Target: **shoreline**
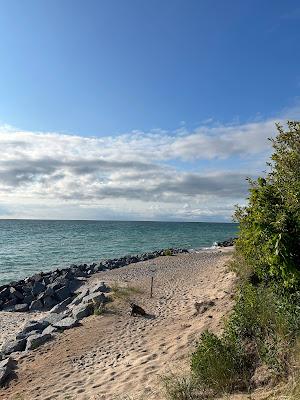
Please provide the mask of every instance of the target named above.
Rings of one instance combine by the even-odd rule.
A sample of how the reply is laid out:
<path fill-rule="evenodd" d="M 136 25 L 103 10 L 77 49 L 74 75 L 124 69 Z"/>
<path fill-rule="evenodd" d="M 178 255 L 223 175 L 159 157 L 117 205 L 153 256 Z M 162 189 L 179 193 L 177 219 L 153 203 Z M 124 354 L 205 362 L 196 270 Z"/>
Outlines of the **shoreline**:
<path fill-rule="evenodd" d="M 52 341 L 27 354 L 19 353 L 18 360 L 18 380 L 10 382 L 8 388 L 0 390 L 0 399 L 8 399 L 19 394 L 25 400 L 42 399 L 64 399 L 66 393 L 70 395 L 70 399 L 100 399 L 111 400 L 116 395 L 126 394 L 134 396 L 143 394 L 151 398 L 160 399 L 157 393 L 151 397 L 150 388 L 157 388 L 159 374 L 165 373 L 165 366 L 176 368 L 176 365 L 185 365 L 187 358 L 203 329 L 209 328 L 217 331 L 222 329 L 222 318 L 231 309 L 235 275 L 227 272 L 225 264 L 230 258 L 232 247 L 207 252 L 180 254 L 176 256 L 165 256 L 132 264 L 121 268 L 102 271 L 88 278 L 85 285 L 92 285 L 96 282 L 103 281 L 114 284 L 130 285 L 142 291 L 133 295 L 133 300 L 142 306 L 151 314 L 155 315 L 155 319 L 133 318 L 128 315 L 128 304 L 111 303 L 112 308 L 109 313 L 102 316 L 93 315 L 82 320 L 80 326 L 61 333 Z M 196 317 L 194 303 L 204 300 L 213 300 L 215 304 L 211 309 Z M 149 299 L 150 266 L 156 269 L 154 280 L 154 299 Z M 57 365 L 62 365 L 62 370 L 57 371 Z M 21 313 L 29 317 L 32 313 Z M 22 314 L 12 313 L 17 316 Z"/>
<path fill-rule="evenodd" d="M 38 272 L 31 276 L 18 281 L 14 281 L 0 285 L 0 311 L 14 312 L 37 311 L 48 311 L 57 304 L 64 300 L 68 297 L 73 295 L 82 284 L 81 280 L 101 271 L 123 267 L 130 264 L 157 258 L 161 256 L 182 254 L 183 253 L 197 253 L 205 251 L 212 251 L 232 246 L 235 239 L 230 239 L 222 242 L 217 242 L 212 246 L 208 248 L 195 249 L 173 248 L 163 249 L 136 255 L 128 255 L 123 257 L 107 259 L 89 264 L 72 264 L 68 267 L 55 269 L 45 272 Z M 59 280 L 64 283 L 54 286 L 54 283 Z"/>

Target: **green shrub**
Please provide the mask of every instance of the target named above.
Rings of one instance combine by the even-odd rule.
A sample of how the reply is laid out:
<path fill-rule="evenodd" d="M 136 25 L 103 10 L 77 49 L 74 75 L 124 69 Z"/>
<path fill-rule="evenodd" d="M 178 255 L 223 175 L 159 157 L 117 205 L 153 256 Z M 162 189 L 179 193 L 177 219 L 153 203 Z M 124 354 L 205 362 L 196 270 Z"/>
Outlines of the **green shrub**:
<path fill-rule="evenodd" d="M 162 379 L 166 394 L 167 398 L 171 400 L 194 400 L 202 398 L 201 393 L 202 392 L 199 386 L 197 381 L 190 376 L 178 376 L 173 374 L 163 377 Z"/>
<path fill-rule="evenodd" d="M 274 151 L 269 164 L 270 171 L 265 178 L 259 178 L 255 181 L 250 181 L 249 202 L 245 208 L 237 207 L 235 217 L 240 226 L 239 238 L 236 242 L 237 253 L 260 278 L 267 282 L 273 281 L 278 282 L 290 290 L 297 290 L 300 285 L 300 206 L 299 202 L 300 196 L 300 122 L 288 122 L 288 131 L 284 131 L 282 127 L 278 126 L 278 136 L 272 140 Z"/>
<path fill-rule="evenodd" d="M 191 363 L 191 369 L 194 375 L 197 379 L 202 387 L 212 389 L 215 393 L 230 392 L 236 389 L 243 389 L 247 388 L 250 376 L 249 373 L 249 360 L 240 342 L 233 336 L 224 336 L 220 338 L 211 332 L 206 331 L 201 336 L 200 342 L 195 352 L 193 353 Z"/>
<path fill-rule="evenodd" d="M 282 127 L 278 126 L 278 135 L 272 142 L 274 150 L 266 177 L 250 182 L 248 206 L 236 208 L 235 218 L 239 223 L 239 237 L 235 244 L 235 255 L 230 267 L 240 278 L 240 283 L 233 312 L 226 323 L 223 334 L 219 337 L 209 332 L 203 333 L 191 360 L 191 368 L 193 380 L 204 393 L 210 393 L 211 398 L 215 395 L 242 389 L 251 389 L 251 377 L 258 366 L 266 364 L 278 377 L 285 376 L 291 369 L 290 358 L 300 332 L 300 122 L 288 122 L 288 130 L 284 131 Z M 183 381 L 182 385 L 172 386 L 179 397 L 173 395 L 172 399 L 177 400 L 185 399 L 180 393 L 189 393 L 189 387 Z M 296 382 L 290 399 L 298 398 L 300 383 L 298 368 Z"/>
<path fill-rule="evenodd" d="M 261 286 L 255 287 L 248 283 L 243 285 L 239 294 L 231 316 L 227 322 L 225 329 L 225 335 L 237 337 L 246 344 L 252 342 L 252 363 L 264 362 L 278 374 L 284 373 L 287 369 L 287 354 L 297 335 L 300 327 L 300 314 L 298 305 L 285 295 L 277 292 L 276 288 Z M 248 346 L 248 353 L 250 353 L 251 346 Z"/>
<path fill-rule="evenodd" d="M 171 250 L 169 249 L 164 250 L 164 254 L 163 252 L 164 256 L 172 256 L 173 255 Z"/>

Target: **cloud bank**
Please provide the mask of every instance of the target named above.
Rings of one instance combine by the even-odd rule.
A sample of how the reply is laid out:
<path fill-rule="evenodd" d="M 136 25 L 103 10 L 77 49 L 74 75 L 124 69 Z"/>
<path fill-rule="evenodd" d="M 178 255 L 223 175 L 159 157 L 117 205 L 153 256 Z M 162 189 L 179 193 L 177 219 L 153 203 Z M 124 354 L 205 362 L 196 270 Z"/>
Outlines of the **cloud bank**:
<path fill-rule="evenodd" d="M 55 133 L 19 131 L 8 126 L 0 126 L 0 203 L 1 217 L 34 218 L 130 219 L 217 220 L 230 220 L 234 204 L 244 202 L 247 192 L 246 176 L 255 176 L 260 170 L 262 163 L 271 148 L 267 138 L 275 133 L 274 120 L 270 119 L 240 124 L 232 124 L 224 125 L 216 123 L 201 126 L 191 132 L 184 128 L 171 132 L 160 130 L 148 132 L 134 131 L 124 135 L 101 137 L 85 137 Z M 275 122 L 282 122 L 280 117 Z"/>

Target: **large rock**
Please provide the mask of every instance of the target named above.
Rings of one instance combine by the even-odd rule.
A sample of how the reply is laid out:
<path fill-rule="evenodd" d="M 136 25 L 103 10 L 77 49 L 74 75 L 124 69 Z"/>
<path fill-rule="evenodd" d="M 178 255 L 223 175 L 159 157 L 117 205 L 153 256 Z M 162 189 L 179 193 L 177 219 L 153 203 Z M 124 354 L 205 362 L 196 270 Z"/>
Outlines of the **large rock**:
<path fill-rule="evenodd" d="M 96 284 L 90 289 L 91 293 L 101 292 L 104 293 L 110 292 L 112 290 L 107 286 L 106 286 L 104 282 L 101 282 Z"/>
<path fill-rule="evenodd" d="M 27 332 L 26 333 L 22 332 L 22 331 L 17 334 L 16 336 L 16 340 L 18 340 L 25 339 L 26 340 L 29 336 L 34 335 L 40 334 L 41 332 L 42 331 L 34 330 L 33 331 Z"/>
<path fill-rule="evenodd" d="M 29 305 L 30 304 L 35 300 L 34 296 L 31 294 L 29 294 L 25 296 L 23 300 L 23 302 Z"/>
<path fill-rule="evenodd" d="M 0 298 L 1 300 L 5 300 L 9 295 L 10 291 L 9 293 L 9 289 L 10 288 L 7 287 L 3 288 L 0 292 Z"/>
<path fill-rule="evenodd" d="M 255 370 L 254 374 L 251 379 L 251 386 L 255 388 L 258 388 L 263 386 L 267 386 L 273 383 L 274 381 L 275 376 L 274 371 L 272 371 L 269 367 L 265 365 L 261 365 Z"/>
<path fill-rule="evenodd" d="M 14 299 L 14 298 L 18 300 L 23 300 L 24 296 L 17 290 L 13 287 L 10 287 L 10 298 Z"/>
<path fill-rule="evenodd" d="M 78 320 L 78 321 L 86 317 L 90 316 L 93 312 L 93 307 L 88 303 L 83 303 L 73 308 L 72 312 L 74 319 Z"/>
<path fill-rule="evenodd" d="M 42 311 L 44 308 L 44 306 L 41 300 L 34 300 L 29 307 L 30 310 L 33 311 Z"/>
<path fill-rule="evenodd" d="M 28 311 L 28 304 L 17 304 L 10 306 L 6 306 L 4 309 L 5 311 L 10 312 L 24 312 Z"/>
<path fill-rule="evenodd" d="M 50 323 L 46 320 L 42 320 L 38 321 L 32 320 L 33 321 L 28 321 L 24 326 L 22 330 L 22 333 L 25 333 L 33 331 L 43 331 Z"/>
<path fill-rule="evenodd" d="M 58 322 L 62 320 L 64 318 L 68 317 L 71 313 L 71 311 L 69 309 L 68 312 L 63 312 L 58 314 L 56 313 L 52 313 L 45 317 L 44 321 L 48 323 L 49 325 L 53 325 Z"/>
<path fill-rule="evenodd" d="M 21 338 L 23 339 L 18 339 L 4 343 L 2 346 L 1 352 L 6 355 L 10 355 L 10 354 L 15 352 L 24 351 L 26 346 L 26 339 L 24 338 L 25 339 Z"/>
<path fill-rule="evenodd" d="M 70 297 L 68 298 L 56 305 L 52 308 L 51 307 L 50 313 L 54 313 L 58 314 L 63 312 L 67 310 L 67 306 L 72 302 L 72 298 Z"/>
<path fill-rule="evenodd" d="M 52 324 L 52 325 L 60 330 L 63 330 L 70 329 L 78 325 L 78 320 L 75 319 L 71 317 L 67 317 L 57 322 Z"/>
<path fill-rule="evenodd" d="M 47 309 L 50 309 L 57 304 L 57 300 L 56 300 L 51 296 L 45 296 L 43 300 L 44 307 Z"/>
<path fill-rule="evenodd" d="M 39 295 L 39 294 L 45 290 L 45 285 L 42 283 L 38 281 L 36 281 L 33 286 L 32 289 L 32 294 L 35 296 Z"/>
<path fill-rule="evenodd" d="M 82 292 L 80 293 L 74 298 L 70 304 L 70 307 L 75 306 L 76 306 L 81 303 L 83 298 L 90 294 L 90 292 L 89 288 L 84 288 Z"/>
<path fill-rule="evenodd" d="M 43 335 L 46 334 L 52 334 L 58 331 L 59 330 L 55 327 L 51 325 L 48 326 L 48 327 L 44 329 L 42 333 Z"/>
<path fill-rule="evenodd" d="M 0 362 L 0 386 L 3 386 L 9 377 L 13 369 L 13 362 L 11 358 L 7 358 L 1 361 Z"/>
<path fill-rule="evenodd" d="M 29 336 L 27 340 L 26 351 L 32 350 L 35 349 L 44 343 L 52 338 L 52 335 L 49 333 L 43 333 L 41 334 L 33 335 Z"/>
<path fill-rule="evenodd" d="M 68 286 L 70 293 L 72 293 L 72 294 L 76 292 L 84 282 L 81 280 L 75 278 L 75 279 L 70 280 Z"/>
<path fill-rule="evenodd" d="M 56 293 L 55 294 L 59 300 L 61 302 L 70 297 L 71 293 L 68 287 L 69 286 L 64 286 L 54 292 Z"/>
<path fill-rule="evenodd" d="M 99 292 L 95 292 L 97 293 L 93 293 L 84 297 L 82 300 L 83 303 L 97 303 L 99 304 L 107 302 L 107 298 L 106 297 L 103 293 Z"/>
<path fill-rule="evenodd" d="M 7 301 L 3 304 L 2 309 L 4 311 L 11 311 L 11 307 L 17 304 L 17 299 L 11 299 Z"/>

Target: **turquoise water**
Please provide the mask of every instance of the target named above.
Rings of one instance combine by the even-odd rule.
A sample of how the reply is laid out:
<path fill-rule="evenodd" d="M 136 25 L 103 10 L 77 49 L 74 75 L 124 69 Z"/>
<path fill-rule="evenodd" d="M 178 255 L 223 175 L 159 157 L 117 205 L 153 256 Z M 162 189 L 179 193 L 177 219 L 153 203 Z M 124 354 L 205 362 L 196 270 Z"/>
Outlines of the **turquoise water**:
<path fill-rule="evenodd" d="M 61 221 L 17 220 L 0 220 L 0 284 L 21 279 L 40 271 L 45 271 L 61 267 L 65 267 L 72 263 L 88 263 L 96 261 L 102 258 L 112 258 L 132 254 L 136 254 L 171 247 L 193 248 L 210 247 L 216 241 L 222 241 L 237 234 L 237 224 L 227 223 L 138 222 L 100 221 Z"/>

